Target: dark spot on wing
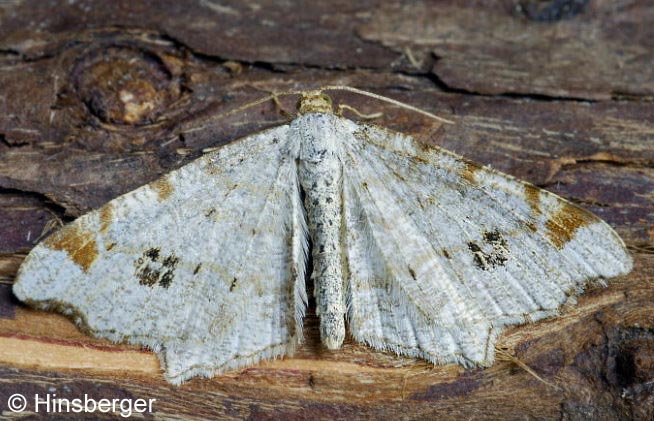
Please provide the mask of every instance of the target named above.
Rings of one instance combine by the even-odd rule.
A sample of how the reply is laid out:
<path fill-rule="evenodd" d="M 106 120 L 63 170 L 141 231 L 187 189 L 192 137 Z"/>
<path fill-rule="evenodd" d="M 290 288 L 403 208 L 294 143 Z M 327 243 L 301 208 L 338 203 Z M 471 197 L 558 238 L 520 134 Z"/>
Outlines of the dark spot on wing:
<path fill-rule="evenodd" d="M 485 232 L 484 235 L 484 239 L 487 243 L 492 244 L 502 243 L 505 244 L 505 240 L 503 238 L 497 230 L 490 232 Z"/>
<path fill-rule="evenodd" d="M 152 268 L 151 266 L 147 265 L 140 270 L 137 274 L 137 276 L 141 285 L 149 286 L 151 287 L 155 285 L 159 279 L 161 272 Z"/>
<path fill-rule="evenodd" d="M 204 215 L 205 217 L 209 217 L 216 212 L 216 210 L 215 208 L 211 208 L 207 210 Z"/>
<path fill-rule="evenodd" d="M 235 184 L 231 187 L 230 187 L 224 195 L 224 197 L 225 197 L 229 196 L 232 192 L 238 188 L 238 184 Z M 239 162 L 239 163 L 242 162 L 242 158 Z"/>
<path fill-rule="evenodd" d="M 160 249 L 158 248 L 150 248 L 144 253 L 144 257 L 148 257 L 151 261 L 155 262 L 159 259 Z"/>
<path fill-rule="evenodd" d="M 232 292 L 235 288 L 237 284 L 238 280 L 236 277 L 234 277 L 229 288 L 229 291 Z"/>
<path fill-rule="evenodd" d="M 530 231 L 535 232 L 537 231 L 537 225 L 532 221 L 527 221 L 525 225 Z"/>
<path fill-rule="evenodd" d="M 468 243 L 468 249 L 472 252 L 475 265 L 482 270 L 488 270 L 500 266 L 504 266 L 508 260 L 509 253 L 508 244 L 504 238 L 498 230 L 483 233 L 484 244 L 482 246 L 472 241 Z"/>
<path fill-rule="evenodd" d="M 135 269 L 135 277 L 139 280 L 139 284 L 151 287 L 158 285 L 164 288 L 168 288 L 171 284 L 174 277 L 174 272 L 180 259 L 173 254 L 167 256 L 161 260 L 161 255 L 160 248 L 156 248 L 151 248 L 143 252 L 143 255 L 134 262 Z M 196 269 L 199 270 L 199 265 Z"/>
<path fill-rule="evenodd" d="M 419 164 L 429 164 L 429 161 L 426 159 L 420 156 L 414 156 L 410 159 Z"/>
<path fill-rule="evenodd" d="M 174 255 L 169 255 L 164 259 L 162 264 L 163 266 L 168 268 L 175 269 L 179 260 L 179 258 Z"/>
<path fill-rule="evenodd" d="M 417 279 L 416 276 L 416 274 L 414 270 L 411 266 L 408 266 L 408 270 L 412 278 L 415 280 Z"/>
<path fill-rule="evenodd" d="M 469 242 L 468 244 L 468 248 L 474 253 L 482 252 L 482 249 L 474 242 Z"/>
<path fill-rule="evenodd" d="M 468 246 L 469 250 L 473 253 L 473 258 L 475 265 L 481 269 L 486 270 L 487 266 L 484 259 L 482 250 L 476 243 L 472 242 L 468 242 Z"/>
<path fill-rule="evenodd" d="M 193 272 L 194 276 L 195 275 L 200 271 L 202 265 L 201 263 L 197 265 Z"/>
<path fill-rule="evenodd" d="M 105 248 L 106 251 L 109 251 L 113 249 L 116 245 L 116 243 L 112 243 L 108 244 Z"/>
<path fill-rule="evenodd" d="M 165 287 L 163 288 L 168 288 L 171 283 L 174 276 L 173 271 L 171 270 L 167 270 L 162 276 L 160 281 L 159 282 L 160 286 Z"/>
<path fill-rule="evenodd" d="M 451 255 L 450 254 L 447 250 L 443 248 L 441 251 L 444 257 L 448 258 L 446 259 L 451 259 Z"/>
<path fill-rule="evenodd" d="M 417 142 L 417 145 L 421 152 L 425 153 L 429 152 L 432 148 L 431 146 L 423 142 Z"/>

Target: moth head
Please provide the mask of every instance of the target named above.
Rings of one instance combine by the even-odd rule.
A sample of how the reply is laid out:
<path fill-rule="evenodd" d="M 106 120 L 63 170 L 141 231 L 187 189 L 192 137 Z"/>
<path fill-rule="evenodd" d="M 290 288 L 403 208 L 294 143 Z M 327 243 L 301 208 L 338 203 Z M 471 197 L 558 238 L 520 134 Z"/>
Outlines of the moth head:
<path fill-rule="evenodd" d="M 309 92 L 303 93 L 297 105 L 298 112 L 301 114 L 312 113 L 333 113 L 332 100 L 329 96 L 319 91 L 307 91 Z"/>

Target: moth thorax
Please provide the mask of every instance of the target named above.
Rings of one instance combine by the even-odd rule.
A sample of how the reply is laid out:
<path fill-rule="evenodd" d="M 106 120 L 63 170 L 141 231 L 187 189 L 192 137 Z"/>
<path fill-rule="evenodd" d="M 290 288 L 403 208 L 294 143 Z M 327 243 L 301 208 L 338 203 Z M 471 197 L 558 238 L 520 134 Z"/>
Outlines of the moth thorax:
<path fill-rule="evenodd" d="M 312 113 L 333 113 L 331 97 L 319 91 L 311 91 L 303 94 L 297 105 L 298 112 L 301 114 Z"/>

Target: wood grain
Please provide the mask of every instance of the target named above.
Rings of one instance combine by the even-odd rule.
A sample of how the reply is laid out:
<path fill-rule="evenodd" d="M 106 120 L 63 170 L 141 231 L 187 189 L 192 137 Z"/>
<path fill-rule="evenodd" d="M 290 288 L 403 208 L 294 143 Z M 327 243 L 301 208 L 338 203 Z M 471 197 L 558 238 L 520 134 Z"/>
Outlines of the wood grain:
<path fill-rule="evenodd" d="M 42 2 L 26 0 L 0 3 L 0 375 L 0 406 L 6 415 L 6 399 L 14 393 L 43 394 L 54 389 L 59 397 L 156 398 L 155 411 L 146 418 L 217 419 L 473 418 L 496 419 L 653 419 L 654 410 L 654 123 L 652 52 L 654 6 L 646 1 L 512 1 L 327 2 L 301 6 L 297 3 L 192 1 Z M 434 367 L 423 362 L 374 351 L 347 338 L 343 350 L 329 351 L 320 346 L 317 319 L 310 310 L 305 329 L 307 340 L 294 357 L 273 361 L 208 379 L 195 379 L 175 389 L 163 380 L 156 356 L 147 350 L 86 337 L 64 316 L 27 309 L 12 296 L 11 285 L 22 259 L 39 239 L 67 221 L 200 156 L 203 150 L 287 120 L 271 102 L 213 121 L 210 117 L 267 95 L 267 91 L 316 87 L 330 84 L 343 84 L 371 90 L 456 121 L 445 127 L 411 112 L 352 94 L 334 94 L 334 98 L 363 112 L 383 112 L 377 123 L 412 135 L 551 190 L 594 212 L 617 229 L 633 253 L 636 268 L 628 276 L 610 281 L 608 288 L 593 287 L 559 317 L 506 330 L 497 346 L 508 353 L 490 368 L 468 370 L 452 365 Z M 284 98 L 283 107 L 292 113 L 295 99 Z M 516 359 L 543 379 L 544 383 L 519 366 Z"/>

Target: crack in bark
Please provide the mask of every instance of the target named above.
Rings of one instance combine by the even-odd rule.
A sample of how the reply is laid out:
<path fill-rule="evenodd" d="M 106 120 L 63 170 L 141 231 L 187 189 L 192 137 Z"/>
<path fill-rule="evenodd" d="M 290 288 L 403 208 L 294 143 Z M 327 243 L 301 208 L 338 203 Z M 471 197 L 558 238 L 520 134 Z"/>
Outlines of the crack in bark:
<path fill-rule="evenodd" d="M 195 50 L 172 35 L 165 32 L 113 25 L 105 28 L 99 28 L 89 31 L 80 39 L 70 41 L 47 53 L 30 57 L 16 49 L 10 48 L 0 49 L 0 55 L 18 56 L 23 62 L 35 62 L 52 58 L 84 43 L 92 43 L 96 41 L 91 37 L 95 34 L 114 32 L 119 36 L 124 36 L 125 32 L 146 35 L 170 43 L 171 47 L 188 54 L 201 62 L 222 64 L 228 61 L 232 61 L 261 70 L 282 74 L 287 74 L 295 70 L 308 69 L 318 69 L 338 72 L 352 70 L 384 71 L 384 69 L 372 66 L 347 66 L 330 67 L 297 62 L 274 62 L 237 60 L 233 58 L 203 53 Z M 600 102 L 598 100 L 581 97 L 569 96 L 558 96 L 526 92 L 510 92 L 495 94 L 487 94 L 463 88 L 452 87 L 442 80 L 440 76 L 434 72 L 433 67 L 428 71 L 421 71 L 411 72 L 407 70 L 391 70 L 392 73 L 409 77 L 428 80 L 443 92 L 448 93 L 474 96 L 488 98 L 503 98 L 544 102 L 560 101 L 565 102 L 592 103 Z M 654 102 L 654 97 L 646 95 L 626 94 L 612 91 L 611 96 L 613 100 L 619 99 L 631 102 Z M 432 53 L 432 63 L 444 58 L 436 56 Z M 391 48 L 384 47 L 395 53 L 400 54 Z M 357 37 L 362 41 L 367 42 L 371 41 Z"/>
<path fill-rule="evenodd" d="M 595 103 L 599 101 L 582 97 L 566 96 L 558 96 L 543 94 L 523 92 L 508 92 L 496 94 L 488 94 L 462 88 L 456 88 L 449 85 L 444 81 L 435 72 L 431 71 L 430 72 L 420 73 L 418 75 L 428 78 L 438 87 L 445 92 L 464 95 L 468 95 L 486 98 L 503 98 L 523 100 L 529 100 L 541 102 L 562 102 L 585 103 Z M 407 77 L 413 74 L 406 73 Z"/>
<path fill-rule="evenodd" d="M 0 56 L 17 57 L 21 57 L 21 53 L 18 50 L 10 48 L 0 48 Z"/>
<path fill-rule="evenodd" d="M 654 161 L 625 158 L 612 154 L 598 153 L 590 156 L 577 158 L 571 157 L 560 157 L 549 162 L 550 171 L 542 185 L 546 186 L 554 184 L 554 178 L 564 170 L 572 170 L 590 166 L 591 165 L 602 164 L 613 167 L 618 167 L 654 169 Z"/>
<path fill-rule="evenodd" d="M 8 188 L 0 186 L 0 195 L 14 195 L 27 198 L 31 198 L 38 201 L 42 206 L 56 217 L 60 219 L 64 222 L 71 222 L 74 218 L 66 216 L 66 207 L 54 201 L 46 194 L 34 191 L 24 190 L 12 188 Z"/>
<path fill-rule="evenodd" d="M 0 143 L 4 143 L 7 147 L 12 148 L 18 148 L 30 145 L 30 142 L 26 141 L 9 141 L 4 133 L 0 133 Z M 14 130 L 16 130 L 15 127 Z"/>
<path fill-rule="evenodd" d="M 649 255 L 654 255 L 654 244 L 642 243 L 636 243 L 638 244 L 633 244 L 627 245 L 627 249 L 632 252 Z"/>

